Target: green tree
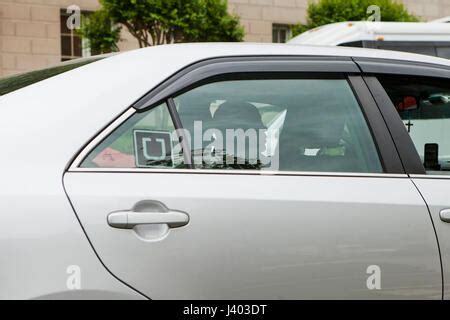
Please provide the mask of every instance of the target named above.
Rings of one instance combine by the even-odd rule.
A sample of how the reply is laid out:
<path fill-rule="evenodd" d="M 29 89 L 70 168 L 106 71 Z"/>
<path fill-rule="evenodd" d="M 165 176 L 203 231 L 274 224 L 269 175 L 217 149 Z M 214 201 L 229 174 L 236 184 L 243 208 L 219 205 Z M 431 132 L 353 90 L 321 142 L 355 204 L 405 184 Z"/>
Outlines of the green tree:
<path fill-rule="evenodd" d="M 84 38 L 89 39 L 89 46 L 93 54 L 98 54 L 118 51 L 117 43 L 120 39 L 121 25 L 113 24 L 111 19 L 104 10 L 100 10 L 88 15 L 84 15 L 82 18 L 81 28 L 77 32 Z"/>
<path fill-rule="evenodd" d="M 96 38 L 101 38 L 105 36 L 109 39 L 119 40 L 106 32 L 104 27 L 111 22 L 115 25 L 124 26 L 138 41 L 140 47 L 179 42 L 222 41 L 242 41 L 244 33 L 239 23 L 239 17 L 227 13 L 227 0 L 100 0 L 102 7 L 96 14 L 89 18 L 88 23 L 82 26 L 81 31 L 82 35 L 89 39 L 92 45 Z"/>
<path fill-rule="evenodd" d="M 367 20 L 371 13 L 367 13 L 367 8 L 372 5 L 377 5 L 380 9 L 380 15 L 381 21 L 388 21 L 411 22 L 418 21 L 417 17 L 407 11 L 403 4 L 392 0 L 321 0 L 318 2 L 310 2 L 307 9 L 307 20 L 306 24 L 299 24 L 293 27 L 293 36 L 297 35 L 310 29 L 323 25 L 337 22 L 350 21 L 356 21 Z"/>

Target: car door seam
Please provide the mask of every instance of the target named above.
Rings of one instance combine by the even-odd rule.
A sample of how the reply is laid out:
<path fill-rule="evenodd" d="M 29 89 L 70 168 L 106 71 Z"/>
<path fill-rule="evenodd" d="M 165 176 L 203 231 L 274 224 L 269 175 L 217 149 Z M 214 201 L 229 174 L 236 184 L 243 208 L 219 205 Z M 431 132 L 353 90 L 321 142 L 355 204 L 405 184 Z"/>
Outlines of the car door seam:
<path fill-rule="evenodd" d="M 444 274 L 443 263 L 440 245 L 439 240 L 435 226 L 431 211 L 428 204 L 420 190 L 412 178 L 410 176 L 410 180 L 418 192 L 420 196 L 423 200 L 427 209 L 431 222 L 434 232 L 436 240 L 439 256 L 441 272 L 441 285 L 442 289 L 441 295 L 441 299 L 444 300 Z"/>
<path fill-rule="evenodd" d="M 74 214 L 84 234 L 94 253 L 102 265 L 110 275 L 111 275 L 117 280 L 126 286 L 144 297 L 149 300 L 151 300 L 152 299 L 145 294 L 122 280 L 113 273 L 106 265 L 101 258 L 93 245 L 93 244 L 88 235 L 77 213 L 70 197 L 66 189 L 64 181 L 65 173 L 64 171 L 62 178 L 62 186 L 65 194 L 71 207 Z"/>

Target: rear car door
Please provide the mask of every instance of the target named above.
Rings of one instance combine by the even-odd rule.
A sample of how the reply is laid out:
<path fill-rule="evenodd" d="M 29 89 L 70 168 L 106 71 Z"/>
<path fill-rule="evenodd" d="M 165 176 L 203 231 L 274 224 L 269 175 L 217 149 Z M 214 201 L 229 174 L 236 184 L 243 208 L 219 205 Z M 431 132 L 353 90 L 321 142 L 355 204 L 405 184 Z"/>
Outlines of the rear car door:
<path fill-rule="evenodd" d="M 89 238 L 103 263 L 119 278 L 151 298 L 267 299 L 410 298 L 441 298 L 442 286 L 439 253 L 433 227 L 425 203 L 404 170 L 386 125 L 355 64 L 349 59 L 256 57 L 214 59 L 191 66 L 154 89 L 117 119 L 84 148 L 64 175 L 64 184 L 71 202 Z"/>
<path fill-rule="evenodd" d="M 360 66 L 368 73 L 365 79 L 379 105 L 383 108 L 391 131 L 395 136 L 398 148 L 408 172 L 427 204 L 435 227 L 439 242 L 442 259 L 444 286 L 444 298 L 449 299 L 450 293 L 450 148 L 450 68 L 445 66 L 402 64 L 387 61 L 380 65 L 376 66 L 370 61 L 359 61 Z"/>

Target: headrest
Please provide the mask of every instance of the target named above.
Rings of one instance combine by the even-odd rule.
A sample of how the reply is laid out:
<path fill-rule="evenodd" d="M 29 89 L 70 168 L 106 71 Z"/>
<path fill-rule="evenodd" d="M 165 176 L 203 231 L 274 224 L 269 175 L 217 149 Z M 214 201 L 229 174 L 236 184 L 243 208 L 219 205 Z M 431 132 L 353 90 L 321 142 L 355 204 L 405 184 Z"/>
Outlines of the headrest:
<path fill-rule="evenodd" d="M 218 109 L 215 113 L 213 119 L 213 123 L 215 127 L 222 130 L 225 129 L 238 129 L 238 128 L 246 130 L 251 129 L 259 130 L 260 129 L 265 128 L 261 120 L 261 116 L 257 108 L 253 105 L 247 102 L 226 102 L 221 104 Z"/>

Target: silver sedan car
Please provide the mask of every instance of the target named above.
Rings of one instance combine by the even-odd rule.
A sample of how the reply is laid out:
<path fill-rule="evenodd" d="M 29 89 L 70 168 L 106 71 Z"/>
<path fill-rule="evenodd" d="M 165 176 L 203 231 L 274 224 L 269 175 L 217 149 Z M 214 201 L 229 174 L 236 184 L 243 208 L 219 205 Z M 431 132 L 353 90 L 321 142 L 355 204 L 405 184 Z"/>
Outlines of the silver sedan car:
<path fill-rule="evenodd" d="M 450 299 L 450 89 L 450 61 L 438 58 L 390 51 L 350 48 L 263 44 L 218 44 L 167 45 L 112 55 L 92 57 L 25 74 L 0 79 L 0 218 L 0 299 L 57 298 L 166 299 Z"/>

